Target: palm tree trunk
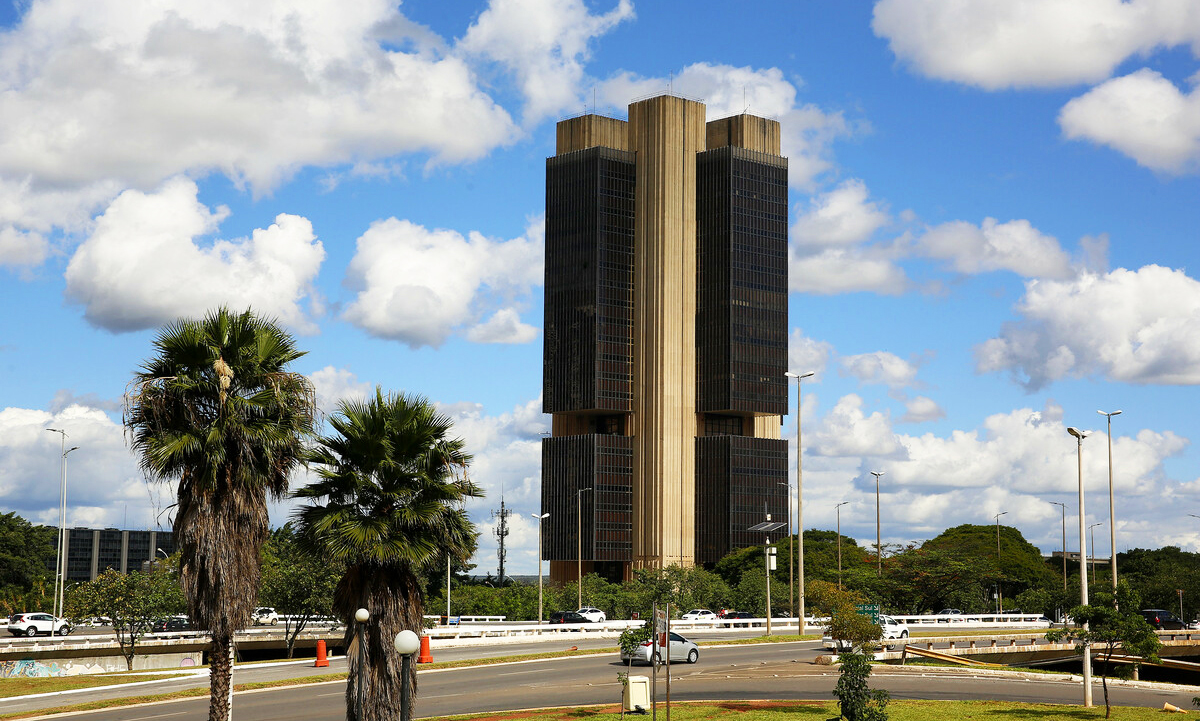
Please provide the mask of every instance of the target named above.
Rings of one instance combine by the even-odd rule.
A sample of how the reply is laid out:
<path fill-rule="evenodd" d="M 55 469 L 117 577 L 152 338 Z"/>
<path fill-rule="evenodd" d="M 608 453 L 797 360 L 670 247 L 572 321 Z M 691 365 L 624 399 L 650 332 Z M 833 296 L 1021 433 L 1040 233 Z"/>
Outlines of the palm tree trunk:
<path fill-rule="evenodd" d="M 210 654 L 210 704 L 209 721 L 231 721 L 232 681 L 232 664 L 231 660 L 232 644 L 231 636 L 213 636 Z"/>
<path fill-rule="evenodd" d="M 357 567 L 348 571 L 339 588 L 339 612 L 350 619 L 345 635 L 349 670 L 346 692 L 347 721 L 411 721 L 416 699 L 416 665 L 412 664 L 407 678 L 402 678 L 402 660 L 394 648 L 394 638 L 400 630 L 408 629 L 420 634 L 422 630 L 423 608 L 419 582 L 410 574 L 391 568 L 386 569 Z M 357 622 L 353 620 L 354 608 L 367 608 L 371 615 L 364 631 L 365 653 L 359 648 Z M 401 719 L 402 684 L 408 684 L 410 692 L 409 718 Z M 363 700 L 362 717 L 358 716 L 359 679 L 363 679 Z M 365 654 L 365 666 L 360 660 Z"/>

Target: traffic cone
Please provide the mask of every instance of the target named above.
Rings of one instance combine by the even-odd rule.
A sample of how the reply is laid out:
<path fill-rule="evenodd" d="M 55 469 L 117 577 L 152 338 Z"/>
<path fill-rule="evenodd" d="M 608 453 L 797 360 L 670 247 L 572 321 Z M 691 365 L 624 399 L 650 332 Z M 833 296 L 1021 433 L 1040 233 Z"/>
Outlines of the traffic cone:
<path fill-rule="evenodd" d="M 329 663 L 327 657 L 327 649 L 325 639 L 320 639 L 317 641 L 316 654 L 316 659 L 314 667 L 328 667 Z"/>
<path fill-rule="evenodd" d="M 433 661 L 430 651 L 430 646 L 429 637 L 422 635 L 420 639 L 420 652 L 417 663 L 432 663 Z"/>
<path fill-rule="evenodd" d="M 1180 708 L 1169 703 L 1165 702 L 1162 710 L 1165 712 L 1169 712 L 1188 713 L 1184 709 Z"/>

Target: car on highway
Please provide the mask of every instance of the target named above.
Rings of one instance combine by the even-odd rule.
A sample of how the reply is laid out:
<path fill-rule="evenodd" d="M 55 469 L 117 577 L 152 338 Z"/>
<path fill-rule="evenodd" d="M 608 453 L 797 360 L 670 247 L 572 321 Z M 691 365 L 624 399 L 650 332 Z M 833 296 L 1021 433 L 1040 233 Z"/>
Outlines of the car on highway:
<path fill-rule="evenodd" d="M 661 661 L 666 663 L 668 655 L 672 662 L 685 661 L 690 664 L 696 663 L 699 657 L 698 646 L 693 642 L 672 631 L 669 635 L 669 648 L 655 643 L 654 639 L 648 640 L 636 647 L 631 653 L 621 650 L 621 661 L 629 663 L 652 663 L 656 647 Z"/>
<path fill-rule="evenodd" d="M 279 617 L 274 608 L 270 607 L 257 607 L 252 614 L 252 621 L 254 625 L 269 625 L 273 626 L 279 624 Z"/>
<path fill-rule="evenodd" d="M 728 610 L 720 617 L 725 620 L 735 620 L 756 618 L 756 616 L 749 612 Z M 732 627 L 746 627 L 759 624 L 752 624 L 748 621 L 744 622 L 728 624 Z"/>
<path fill-rule="evenodd" d="M 161 620 L 154 623 L 150 626 L 150 631 L 154 633 L 190 631 L 194 629 L 188 618 L 184 616 L 177 616 Z"/>
<path fill-rule="evenodd" d="M 710 610 L 706 609 L 694 609 L 685 613 L 681 616 L 681 620 L 689 621 L 702 620 L 717 620 L 717 614 Z"/>
<path fill-rule="evenodd" d="M 939 623 L 958 623 L 965 622 L 960 609 L 952 608 L 945 608 L 937 613 Z"/>
<path fill-rule="evenodd" d="M 47 613 L 24 613 L 13 616 L 7 627 L 8 631 L 14 636 L 26 636 L 31 637 L 41 634 L 66 636 L 71 632 L 72 628 L 70 623 L 65 619 L 59 618 Z"/>
<path fill-rule="evenodd" d="M 593 622 L 588 618 L 575 611 L 555 611 L 550 614 L 548 622 L 551 624 L 563 624 L 588 623 Z"/>
<path fill-rule="evenodd" d="M 906 623 L 897 620 L 892 617 L 884 615 L 879 615 L 879 621 L 883 634 L 883 639 L 907 639 L 911 633 Z"/>
<path fill-rule="evenodd" d="M 1140 612 L 1147 622 L 1157 630 L 1186 630 L 1188 625 L 1169 611 L 1162 609 L 1143 609 Z"/>
<path fill-rule="evenodd" d="M 606 614 L 600 609 L 593 607 L 584 607 L 577 610 L 576 613 L 585 617 L 588 621 L 598 623 L 606 621 Z"/>

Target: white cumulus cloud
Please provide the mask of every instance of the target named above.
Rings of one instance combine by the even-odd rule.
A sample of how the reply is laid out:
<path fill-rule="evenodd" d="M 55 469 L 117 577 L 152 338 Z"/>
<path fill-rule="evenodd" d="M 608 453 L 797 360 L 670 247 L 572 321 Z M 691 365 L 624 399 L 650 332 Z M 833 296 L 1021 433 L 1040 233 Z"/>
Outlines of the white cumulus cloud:
<path fill-rule="evenodd" d="M 301 304 L 314 300 L 312 285 L 326 253 L 306 218 L 281 213 L 269 228 L 255 230 L 249 238 L 206 242 L 198 239 L 215 232 L 228 213 L 225 208 L 212 211 L 197 200 L 197 187 L 191 179 L 173 178 L 154 194 L 129 189 L 120 195 L 95 222 L 95 229 L 76 251 L 66 270 L 66 297 L 84 306 L 86 317 L 91 324 L 117 332 L 143 329 L 185 316 L 198 316 L 215 307 L 252 308 L 301 332 L 313 332 L 316 328 Z"/>
<path fill-rule="evenodd" d="M 820 422 L 810 441 L 805 442 L 815 455 L 830 456 L 851 456 L 881 458 L 902 456 L 904 451 L 897 436 L 892 430 L 889 416 L 876 410 L 868 415 L 863 411 L 863 399 L 854 393 L 841 397 L 834 407 Z"/>
<path fill-rule="evenodd" d="M 711 120 L 745 112 L 778 120 L 781 124 L 782 154 L 789 158 L 789 178 L 793 187 L 810 187 L 814 180 L 832 167 L 830 147 L 834 140 L 851 134 L 855 130 L 840 111 L 826 111 L 811 103 L 799 104 L 796 86 L 784 78 L 783 72 L 777 68 L 760 69 L 703 63 L 695 63 L 684 68 L 669 81 L 666 77 L 645 78 L 626 71 L 598 84 L 600 102 L 623 111 L 632 100 L 652 94 L 672 91 L 705 101 L 707 118 Z"/>
<path fill-rule="evenodd" d="M 886 351 L 878 351 L 869 353 L 847 356 L 840 359 L 841 373 L 854 377 L 864 384 L 883 384 L 893 388 L 901 388 L 912 385 L 916 380 L 918 366 L 902 359 L 894 354 Z"/>
<path fill-rule="evenodd" d="M 807 210 L 799 215 L 791 229 L 791 239 L 796 246 L 820 248 L 854 246 L 869 240 L 874 233 L 890 221 L 888 213 L 876 202 L 869 199 L 869 192 L 862 180 L 848 179 L 831 191 L 812 199 Z"/>
<path fill-rule="evenodd" d="M 1179 385 L 1200 385 L 1200 283 L 1182 271 L 1150 264 L 1137 270 L 1118 269 L 1106 274 L 1088 273 L 1069 281 L 1032 280 L 1026 283 L 1025 294 L 1016 309 L 1021 318 L 1004 326 L 998 336 L 975 348 L 979 372 L 1008 371 L 1031 390 L 1061 378 L 1097 375 L 1122 382 Z"/>
<path fill-rule="evenodd" d="M 1014 220 L 1002 223 L 993 218 L 985 218 L 980 226 L 963 221 L 953 221 L 929 228 L 917 241 L 917 252 L 932 258 L 945 261 L 956 272 L 972 274 L 1001 270 L 1006 270 L 1028 277 L 1063 279 L 1074 275 L 1069 256 L 1064 252 L 1056 239 L 1040 232 L 1028 220 Z"/>
<path fill-rule="evenodd" d="M 374 390 L 370 383 L 359 381 L 355 373 L 346 368 L 336 368 L 332 366 L 327 366 L 308 375 L 316 390 L 318 407 L 323 413 L 328 414 L 333 413 L 340 402 L 348 400 L 365 400 Z"/>
<path fill-rule="evenodd" d="M 924 396 L 917 396 L 906 401 L 906 412 L 899 422 L 918 423 L 941 419 L 945 417 L 945 411 L 933 400 Z"/>
<path fill-rule="evenodd" d="M 477 87 L 472 68 L 460 57 L 442 53 L 387 0 L 365 0 L 348 4 L 326 0 L 265 0 L 249 5 L 228 0 L 184 0 L 168 4 L 45 0 L 28 4 L 19 22 L 4 34 L 0 66 L 0 188 L 30 184 L 6 209 L 0 201 L 0 222 L 23 230 L 40 229 L 48 217 L 58 227 L 84 216 L 128 186 L 146 190 L 176 174 L 219 172 L 260 192 L 270 190 L 305 165 L 330 166 L 360 163 L 408 152 L 426 153 L 437 163 L 470 161 L 515 138 L 518 132 L 508 113 Z M 412 51 L 398 50 L 411 42 L 419 47 Z"/>
<path fill-rule="evenodd" d="M 470 27 L 458 46 L 467 53 L 483 55 L 500 63 L 514 75 L 526 102 L 525 123 L 532 123 L 574 107 L 578 103 L 590 42 L 622 22 L 635 17 L 631 0 L 618 0 L 616 7 L 606 13 L 593 14 L 581 0 L 493 0 Z"/>
<path fill-rule="evenodd" d="M 942 0 L 879 0 L 874 7 L 873 31 L 888 40 L 892 53 L 927 76 L 993 89 L 1013 87 L 1057 87 L 1098 82 L 1109 76 L 1117 65 L 1135 53 L 1200 40 L 1200 13 L 1193 4 L 1171 0 L 974 0 L 970 2 L 946 2 Z"/>
<path fill-rule="evenodd" d="M 1142 166 L 1163 172 L 1180 173 L 1193 170 L 1200 166 L 1200 88 L 1193 87 L 1188 93 L 1181 92 L 1172 82 L 1153 70 L 1141 69 L 1131 74 L 1105 82 L 1067 103 L 1060 112 L 1059 123 L 1066 138 L 1087 140 L 1110 147 L 1130 157 Z"/>
<path fill-rule="evenodd" d="M 494 299 L 527 294 L 533 285 L 542 283 L 543 267 L 542 219 L 534 219 L 524 237 L 498 242 L 473 231 L 466 236 L 452 230 L 431 230 L 409 221 L 392 218 L 376 222 L 357 240 L 357 250 L 347 271 L 346 283 L 357 293 L 353 302 L 346 308 L 345 318 L 375 336 L 397 340 L 412 347 L 437 346 L 466 325 L 477 326 L 475 340 L 494 343 L 507 330 L 506 343 L 532 339 L 536 334 L 512 315 L 503 313 L 478 326 L 482 308 Z"/>

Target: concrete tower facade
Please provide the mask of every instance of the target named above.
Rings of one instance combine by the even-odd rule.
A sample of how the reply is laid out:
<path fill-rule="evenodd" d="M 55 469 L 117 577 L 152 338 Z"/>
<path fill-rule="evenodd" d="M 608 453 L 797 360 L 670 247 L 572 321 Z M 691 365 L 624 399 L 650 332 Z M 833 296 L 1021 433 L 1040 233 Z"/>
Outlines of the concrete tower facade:
<path fill-rule="evenodd" d="M 547 161 L 544 411 L 553 414 L 552 437 L 543 440 L 542 505 L 545 514 L 542 556 L 550 561 L 551 580 L 568 581 L 593 571 L 615 580 L 629 578 L 633 569 L 713 562 L 732 549 L 761 541 L 743 531 L 768 512 L 786 515 L 787 445 L 778 437 L 782 414 L 786 413 L 787 163 L 779 154 L 779 124 L 746 114 L 706 123 L 704 104 L 668 94 L 629 105 L 628 122 L 590 114 L 558 123 L 556 155 Z"/>

